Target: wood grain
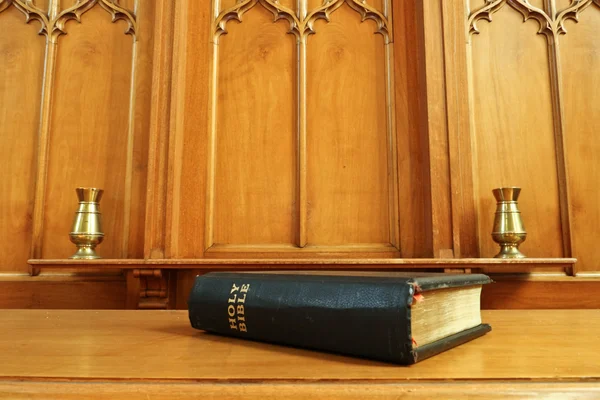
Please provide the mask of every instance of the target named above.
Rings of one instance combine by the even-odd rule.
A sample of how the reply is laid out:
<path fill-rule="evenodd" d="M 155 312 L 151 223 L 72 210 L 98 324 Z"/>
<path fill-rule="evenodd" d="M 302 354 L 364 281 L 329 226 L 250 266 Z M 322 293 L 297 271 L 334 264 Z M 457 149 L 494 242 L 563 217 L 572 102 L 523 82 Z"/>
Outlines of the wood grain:
<path fill-rule="evenodd" d="M 105 257 L 121 257 L 123 236 L 122 232 L 125 182 L 129 96 L 131 70 L 132 38 L 124 35 L 121 27 L 113 25 L 108 14 L 101 7 L 94 7 L 84 15 L 88 23 L 69 26 L 70 35 L 62 37 L 57 58 L 57 68 L 51 125 L 44 236 L 42 251 L 43 257 L 67 257 L 73 252 L 73 246 L 67 239 L 77 201 L 73 190 L 80 185 L 104 188 L 105 193 L 100 206 L 104 219 L 105 240 L 98 248 L 100 254 Z"/>
<path fill-rule="evenodd" d="M 125 282 L 121 274 L 114 272 L 103 271 L 105 276 L 77 276 L 65 274 L 47 275 L 41 275 L 34 277 L 19 275 L 0 274 L 0 309 L 89 309 L 121 309 L 125 306 L 126 290 Z"/>
<path fill-rule="evenodd" d="M 442 3 L 437 1 L 427 1 L 418 6 L 418 14 L 423 20 L 423 37 L 426 72 L 426 82 L 425 90 L 421 95 L 425 97 L 425 121 L 427 125 L 427 146 L 429 154 L 429 167 L 430 185 L 428 193 L 431 199 L 432 248 L 433 256 L 440 257 L 442 253 L 453 252 L 453 242 L 452 209 L 450 187 L 448 128 L 448 117 L 446 107 L 444 53 L 442 27 Z"/>
<path fill-rule="evenodd" d="M 295 75 L 295 37 L 287 34 L 288 28 L 284 22 L 273 23 L 273 16 L 261 6 L 257 6 L 244 15 L 243 24 L 228 24 L 228 34 L 220 38 L 218 56 L 217 122 L 216 131 L 216 150 L 212 161 L 215 165 L 214 214 L 207 217 L 213 219 L 214 234 L 213 242 L 219 244 L 291 244 L 296 242 L 296 158 Z"/>
<path fill-rule="evenodd" d="M 598 342 L 600 310 L 578 310 L 482 311 L 482 319 L 494 328 L 489 334 L 408 368 L 372 361 L 211 335 L 192 329 L 186 311 L 83 311 L 5 310 L 0 313 L 0 342 L 9 343 L 0 354 L 0 376 L 33 381 L 67 379 L 73 381 L 181 381 L 216 383 L 227 381 L 276 384 L 291 381 L 298 383 L 416 383 L 420 380 L 441 382 L 456 381 L 526 380 L 533 383 L 581 381 L 593 383 L 600 379 L 600 369 L 596 352 L 591 351 Z M 152 346 L 140 346 L 139 343 L 152 343 Z"/>
<path fill-rule="evenodd" d="M 580 14 L 578 24 L 567 23 L 568 33 L 559 38 L 561 54 L 562 80 L 566 131 L 565 136 L 568 165 L 568 179 L 572 213 L 573 237 L 573 253 L 578 259 L 577 271 L 600 271 L 600 249 L 595 240 L 600 222 L 600 189 L 597 184 L 600 180 L 600 166 L 596 156 L 600 150 L 600 139 L 597 133 L 597 127 L 600 122 L 600 114 L 596 105 L 600 100 L 600 44 L 595 39 L 600 33 L 600 8 L 592 5 Z"/>
<path fill-rule="evenodd" d="M 206 163 L 197 160 L 207 160 L 207 148 L 209 97 L 207 91 L 209 83 L 209 57 L 212 50 L 209 46 L 210 26 L 210 8 L 199 2 L 188 2 L 177 7 L 176 14 L 177 19 L 175 33 L 177 69 L 173 79 L 174 92 L 171 102 L 174 109 L 171 115 L 172 126 L 169 132 L 174 141 L 174 148 L 170 155 L 170 164 L 173 165 L 170 176 L 168 206 L 171 210 L 172 219 L 168 233 L 169 237 L 170 256 L 177 258 L 202 258 L 204 253 L 205 219 Z"/>
<path fill-rule="evenodd" d="M 600 290 L 600 281 L 597 277 L 580 279 L 572 277 L 550 276 L 546 274 L 533 274 L 513 275 L 506 276 L 500 275 L 493 275 L 494 283 L 484 287 L 481 300 L 482 308 L 487 309 L 600 309 L 600 300 L 598 296 L 592 295 Z"/>
<path fill-rule="evenodd" d="M 394 14 L 394 61 L 396 134 L 398 162 L 400 243 L 402 258 L 433 257 L 433 230 L 431 212 L 431 196 L 429 196 L 430 179 L 429 170 L 429 154 L 427 140 L 426 104 L 423 94 L 426 89 L 425 75 L 424 42 L 422 28 L 418 22 L 419 16 L 417 3 L 395 0 L 393 4 Z"/>
<path fill-rule="evenodd" d="M 45 37 L 37 35 L 39 24 L 36 20 L 29 25 L 25 24 L 25 15 L 12 6 L 0 13 L 0 24 L 3 28 L 4 33 L 0 35 L 0 101 L 0 135 L 1 139 L 0 154 L 2 165 L 0 172 L 0 224 L 3 228 L 0 240 L 0 271 L 27 272 L 26 260 L 30 255 L 30 248 L 32 236 L 33 199 L 34 195 L 36 148 L 38 144 L 38 133 L 40 109 L 40 95 L 43 78 Z"/>
<path fill-rule="evenodd" d="M 448 116 L 448 159 L 450 167 L 450 179 L 453 249 L 455 257 L 479 257 L 477 227 L 478 217 L 475 205 L 473 177 L 473 165 L 470 118 L 469 68 L 468 69 L 469 57 L 467 47 L 461 44 L 468 40 L 467 33 L 462 22 L 465 8 L 461 2 L 457 3 L 442 2 L 446 97 L 446 105 Z"/>
<path fill-rule="evenodd" d="M 376 27 L 371 23 L 361 23 L 360 15 L 344 4 L 332 14 L 331 22 L 326 23 L 319 21 L 315 24 L 316 35 L 309 37 L 307 55 L 308 83 L 308 130 L 307 147 L 308 223 L 307 228 L 308 244 L 331 245 L 374 243 L 391 243 L 388 174 L 388 160 L 391 155 L 386 142 L 387 121 L 386 112 L 385 50 L 382 37 L 374 34 Z"/>
<path fill-rule="evenodd" d="M 473 125 L 472 137 L 475 154 L 474 165 L 475 193 L 479 219 L 479 238 L 480 256 L 485 257 L 493 256 L 497 251 L 497 245 L 491 240 L 491 231 L 496 202 L 490 192 L 493 188 L 505 186 L 519 186 L 523 188 L 519 203 L 528 236 L 520 249 L 529 257 L 563 257 L 563 248 L 560 218 L 557 164 L 555 150 L 551 92 L 546 38 L 542 35 L 536 35 L 536 24 L 533 20 L 523 24 L 521 15 L 510 7 L 504 7 L 494 14 L 494 23 L 479 25 L 483 33 L 471 37 L 472 63 L 473 107 L 472 111 Z"/>
<path fill-rule="evenodd" d="M 154 34 L 161 39 L 154 42 L 152 70 L 152 90 L 150 116 L 150 123 L 148 137 L 149 144 L 148 163 L 148 177 L 147 181 L 145 219 L 144 257 L 150 257 L 161 258 L 166 256 L 166 252 L 167 198 L 168 170 L 170 166 L 168 158 L 169 150 L 170 95 L 172 88 L 172 81 L 171 77 L 173 65 L 173 24 L 174 6 L 172 2 L 162 1 L 157 3 L 156 12 L 156 25 Z"/>
<path fill-rule="evenodd" d="M 132 62 L 132 69 L 135 68 L 136 74 L 135 84 L 131 94 L 135 94 L 135 102 L 134 113 L 128 122 L 134 126 L 132 149 L 129 155 L 132 165 L 131 173 L 130 200 L 131 206 L 128 231 L 124 231 L 124 235 L 128 235 L 127 249 L 123 249 L 123 254 L 128 258 L 139 258 L 144 256 L 145 217 L 148 170 L 149 137 L 152 93 L 152 76 L 153 52 L 155 41 L 155 25 L 145 22 L 155 20 L 155 7 L 136 0 L 137 4 L 128 5 L 120 1 L 120 5 L 136 11 L 136 17 L 139 22 L 137 36 L 137 57 Z"/>
<path fill-rule="evenodd" d="M 507 272 L 511 269 L 516 268 L 527 270 L 552 267 L 557 272 L 573 265 L 576 260 L 571 258 L 535 258 L 513 259 L 481 258 L 464 259 L 448 258 L 417 258 L 413 259 L 395 258 L 338 258 L 322 257 L 320 258 L 287 258 L 209 259 L 108 259 L 86 260 L 58 259 L 32 259 L 27 262 L 34 266 L 60 268 L 66 268 L 76 266 L 83 269 L 98 266 L 106 268 L 167 268 L 196 269 L 202 267 L 209 269 L 247 268 L 256 269 L 296 268 L 337 269 L 403 269 L 428 268 L 497 268 L 496 272 Z"/>
<path fill-rule="evenodd" d="M 542 383 L 520 382 L 456 382 L 441 383 L 437 382 L 409 383 L 371 383 L 367 385 L 360 383 L 281 383 L 269 384 L 241 383 L 111 383 L 87 383 L 75 382 L 51 383 L 4 381 L 0 383 L 0 395 L 14 399 L 77 400 L 83 398 L 93 400 L 123 398 L 145 400 L 149 398 L 156 400 L 178 400 L 197 399 L 200 394 L 205 399 L 218 399 L 222 400 L 251 398 L 272 399 L 332 399 L 363 399 L 368 398 L 401 400 L 402 399 L 429 399 L 433 398 L 456 399 L 489 399 L 493 400 L 508 399 L 532 399 L 557 397 L 563 399 L 592 399 L 600 396 L 600 390 L 595 382 L 560 382 Z"/>

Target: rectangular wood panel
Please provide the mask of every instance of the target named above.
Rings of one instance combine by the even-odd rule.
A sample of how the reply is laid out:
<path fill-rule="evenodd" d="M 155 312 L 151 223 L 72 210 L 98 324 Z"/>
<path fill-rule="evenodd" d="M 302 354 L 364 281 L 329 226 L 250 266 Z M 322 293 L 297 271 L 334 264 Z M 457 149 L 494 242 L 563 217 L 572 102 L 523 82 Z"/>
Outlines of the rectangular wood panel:
<path fill-rule="evenodd" d="M 273 15 L 259 4 L 244 14 L 242 24 L 229 23 L 227 27 L 228 33 L 219 38 L 217 70 L 217 90 L 216 131 L 211 133 L 216 143 L 216 149 L 212 161 L 215 171 L 214 192 L 214 215 L 209 215 L 214 231 L 213 244 L 294 244 L 297 236 L 295 208 L 296 204 L 297 159 L 296 154 L 296 102 L 295 75 L 296 54 L 295 37 L 287 33 L 289 29 L 284 22 L 273 23 Z"/>
<path fill-rule="evenodd" d="M 579 23 L 575 25 L 569 21 L 566 25 L 567 33 L 559 38 L 560 50 L 560 63 L 562 74 L 562 88 L 564 108 L 565 135 L 568 178 L 573 228 L 573 256 L 579 260 L 576 265 L 577 271 L 600 271 L 600 247 L 598 243 L 598 228 L 600 224 L 600 164 L 597 157 L 600 152 L 600 136 L 598 127 L 600 126 L 600 43 L 597 39 L 600 35 L 600 4 L 591 6 L 579 14 Z"/>
<path fill-rule="evenodd" d="M 98 250 L 103 257 L 123 257 L 123 231 L 126 190 L 126 182 L 130 94 L 132 59 L 132 37 L 124 35 L 123 27 L 111 23 L 111 16 L 98 5 L 82 16 L 83 24 L 68 24 L 69 34 L 59 39 L 49 147 L 49 157 L 42 253 L 44 258 L 64 258 L 70 256 L 74 248 L 68 237 L 77 203 L 74 189 L 79 186 L 90 186 L 103 188 L 105 192 L 100 205 L 103 218 L 105 238 Z"/>
<path fill-rule="evenodd" d="M 40 27 L 37 21 L 26 25 L 26 16 L 14 6 L 10 6 L 0 13 L 0 24 L 3 32 L 0 36 L 0 136 L 2 142 L 0 149 L 0 158 L 2 165 L 0 172 L 0 250 L 0 271 L 27 271 L 28 267 L 26 262 L 30 255 L 35 171 L 36 150 L 38 134 L 45 47 L 45 38 L 37 34 Z"/>
<path fill-rule="evenodd" d="M 520 186 L 522 190 L 519 200 L 522 216 L 528 235 L 521 247 L 524 254 L 530 257 L 563 257 L 563 247 L 560 218 L 558 178 L 552 107 L 553 101 L 549 69 L 549 56 L 545 36 L 537 34 L 538 24 L 534 21 L 523 22 L 522 14 L 506 4 L 493 15 L 493 23 L 479 21 L 480 35 L 471 35 L 472 51 L 472 100 L 472 140 L 474 144 L 474 187 L 479 219 L 479 244 L 481 257 L 490 257 L 497 253 L 499 247 L 490 239 L 495 209 L 495 200 L 491 192 L 493 188 L 504 186 Z"/>
<path fill-rule="evenodd" d="M 381 35 L 373 34 L 378 28 L 371 21 L 361 23 L 361 16 L 347 5 L 343 5 L 331 14 L 331 22 L 318 21 L 315 25 L 316 34 L 307 39 L 307 183 L 308 201 L 307 232 L 308 244 L 325 245 L 340 245 L 356 243 L 389 244 L 392 236 L 391 229 L 397 222 L 390 223 L 390 198 L 389 165 L 391 154 L 388 142 L 388 130 L 386 110 L 386 63 L 385 40 Z"/>

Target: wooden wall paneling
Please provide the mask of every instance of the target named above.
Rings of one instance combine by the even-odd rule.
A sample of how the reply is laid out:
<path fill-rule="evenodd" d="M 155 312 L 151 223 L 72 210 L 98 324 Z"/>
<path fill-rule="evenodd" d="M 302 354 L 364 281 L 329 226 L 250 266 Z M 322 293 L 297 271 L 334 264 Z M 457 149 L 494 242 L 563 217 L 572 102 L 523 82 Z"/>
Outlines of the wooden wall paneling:
<path fill-rule="evenodd" d="M 528 257 L 565 257 L 563 232 L 561 224 L 561 197 L 559 184 L 560 166 L 556 152 L 552 83 L 550 69 L 548 44 L 544 35 L 536 35 L 537 21 L 523 22 L 523 16 L 511 6 L 502 6 L 501 2 L 493 2 L 472 11 L 469 23 L 478 22 L 481 34 L 475 36 L 472 28 L 470 38 L 472 90 L 472 135 L 474 154 L 474 175 L 479 223 L 480 257 L 491 257 L 497 252 L 497 246 L 491 239 L 491 230 L 496 202 L 490 192 L 493 188 L 503 186 L 519 186 L 523 188 L 519 202 L 528 236 L 520 248 Z M 481 17 L 493 11 L 493 23 L 481 24 Z"/>
<path fill-rule="evenodd" d="M 215 131 L 210 133 L 215 141 L 214 149 L 209 156 L 209 168 L 214 168 L 214 182 L 208 187 L 209 197 L 214 203 L 213 215 L 208 215 L 208 232 L 212 232 L 212 242 L 216 245 L 250 245 L 255 246 L 284 244 L 291 245 L 297 242 L 296 223 L 296 173 L 297 157 L 296 153 L 295 78 L 296 71 L 295 36 L 287 33 L 289 28 L 284 21 L 273 23 L 273 15 L 261 5 L 257 5 L 243 15 L 243 24 L 229 23 L 227 35 L 215 38 L 218 42 L 218 60 L 214 77 L 218 82 L 216 89 Z"/>
<path fill-rule="evenodd" d="M 0 224 L 3 228 L 0 243 L 0 272 L 28 272 L 27 260 L 30 255 L 30 245 L 32 237 L 35 184 L 36 175 L 34 167 L 36 159 L 36 147 L 39 142 L 38 136 L 41 104 L 40 93 L 43 86 L 45 41 L 44 35 L 38 35 L 40 28 L 39 21 L 25 24 L 26 14 L 6 1 L 0 1 L 0 24 L 3 28 L 0 37 L 0 98 L 0 134 L 2 141 L 0 148 L 0 159 L 4 162 L 0 171 Z"/>
<path fill-rule="evenodd" d="M 86 11 L 87 23 L 67 27 L 71 34 L 60 38 L 50 124 L 45 207 L 43 233 L 42 256 L 46 258 L 66 258 L 73 252 L 73 245 L 67 240 L 76 201 L 73 191 L 76 186 L 94 186 L 106 189 L 101 204 L 104 221 L 105 239 L 98 249 L 102 256 L 116 258 L 123 257 L 124 225 L 128 225 L 125 199 L 130 198 L 126 184 L 131 178 L 126 176 L 127 170 L 130 137 L 133 133 L 130 129 L 130 98 L 132 70 L 133 38 L 123 35 L 123 27 L 112 25 L 107 11 L 117 13 L 122 11 L 104 7 L 94 7 L 92 2 L 84 2 L 61 12 L 63 22 Z M 129 20 L 130 33 L 135 34 L 135 22 L 127 10 L 120 17 Z"/>
<path fill-rule="evenodd" d="M 120 274 L 107 274 L 103 276 L 67 276 L 58 274 L 52 275 L 41 275 L 37 276 L 0 274 L 0 307 L 5 309 L 122 309 L 125 304 L 126 285 Z"/>
<path fill-rule="evenodd" d="M 149 138 L 148 169 L 145 222 L 146 231 L 144 245 L 144 258 L 164 258 L 168 256 L 166 246 L 167 208 L 167 197 L 169 162 L 169 136 L 172 81 L 171 77 L 173 52 L 174 3 L 167 0 L 162 0 L 156 3 L 154 35 L 159 39 L 154 42 L 153 66 L 152 77 L 151 116 Z"/>
<path fill-rule="evenodd" d="M 178 6 L 177 26 L 174 49 L 176 53 L 177 69 L 173 79 L 174 97 L 172 101 L 172 123 L 171 134 L 176 136 L 173 154 L 173 173 L 169 191 L 172 195 L 169 205 L 172 209 L 171 227 L 169 231 L 171 236 L 170 249 L 171 256 L 177 258 L 202 258 L 204 254 L 204 244 L 206 176 L 206 170 L 209 104 L 209 78 L 210 56 L 212 49 L 216 44 L 212 42 L 211 27 L 211 6 L 202 2 L 188 2 Z"/>
<path fill-rule="evenodd" d="M 445 77 L 443 37 L 442 1 L 426 1 L 418 4 L 419 20 L 423 21 L 426 76 L 426 90 L 423 94 L 426 100 L 427 135 L 429 152 L 430 174 L 431 218 L 433 257 L 447 256 L 450 252 L 454 256 L 454 244 L 451 195 L 450 166 L 448 160 L 449 149 L 447 111 L 446 106 Z"/>
<path fill-rule="evenodd" d="M 398 162 L 399 200 L 400 247 L 404 258 L 433 257 L 433 247 L 430 186 L 430 171 L 427 135 L 427 118 L 425 97 L 421 94 L 426 91 L 423 26 L 419 22 L 423 16 L 416 3 L 399 0 L 393 0 L 393 29 L 396 131 Z"/>
<path fill-rule="evenodd" d="M 474 193 L 472 148 L 470 119 L 469 86 L 469 74 L 468 62 L 470 61 L 466 46 L 462 45 L 467 41 L 464 18 L 467 7 L 462 0 L 455 2 L 442 2 L 446 103 L 448 136 L 448 157 L 450 173 L 452 228 L 454 256 L 458 258 L 479 257 L 477 226 L 478 216 L 476 211 Z"/>
<path fill-rule="evenodd" d="M 600 305 L 600 297 L 595 295 L 600 289 L 600 281 L 599 276 L 580 278 L 546 273 L 542 274 L 512 274 L 492 275 L 494 283 L 484 286 L 481 298 L 481 305 L 483 309 L 598 309 Z"/>
<path fill-rule="evenodd" d="M 144 258 L 144 252 L 146 231 L 145 227 L 149 145 L 149 137 L 151 118 L 153 71 L 153 57 L 156 38 L 155 26 L 155 7 L 154 2 L 150 3 L 138 0 L 128 0 L 127 4 L 121 0 L 119 4 L 134 11 L 138 24 L 137 40 L 134 44 L 135 53 L 132 58 L 132 84 L 130 104 L 128 147 L 128 160 L 126 176 L 129 180 L 128 185 L 130 187 L 129 198 L 124 204 L 129 204 L 130 214 L 125 220 L 129 222 L 123 231 L 127 238 L 127 248 L 123 248 L 122 255 L 127 258 Z"/>
<path fill-rule="evenodd" d="M 41 94 L 41 101 L 37 149 L 35 188 L 33 203 L 32 237 L 30 244 L 30 254 L 32 258 L 42 258 L 42 250 L 43 230 L 46 194 L 46 181 L 47 177 L 50 117 L 51 107 L 53 99 L 52 95 L 55 76 L 57 43 L 55 38 L 60 34 L 60 30 L 55 34 L 54 28 L 51 24 L 58 16 L 58 9 L 59 5 L 57 1 L 49 1 L 47 15 L 40 12 L 32 7 L 26 9 L 29 15 L 35 15 L 37 20 L 42 24 L 41 33 L 45 31 L 46 37 L 43 77 L 43 84 Z M 34 268 L 30 268 L 30 275 L 38 275 L 40 271 Z"/>
<path fill-rule="evenodd" d="M 600 114 L 598 104 L 600 104 L 600 44 L 597 39 L 600 34 L 600 0 L 577 14 L 579 22 L 569 21 L 564 25 L 568 32 L 558 38 L 560 59 L 562 99 L 564 112 L 565 138 L 565 149 L 568 165 L 568 185 L 572 224 L 572 240 L 573 256 L 579 260 L 575 265 L 576 273 L 580 274 L 589 271 L 600 271 L 600 248 L 597 241 L 600 222 L 600 166 L 597 156 L 600 151 L 600 138 L 597 127 L 600 123 Z M 563 1 L 556 4 L 562 8 L 570 6 Z"/>
<path fill-rule="evenodd" d="M 361 16 L 348 5 L 342 5 L 331 13 L 331 20 L 327 23 L 320 21 L 315 23 L 316 34 L 308 38 L 307 49 L 307 190 L 308 194 L 307 241 L 309 245 L 340 246 L 351 244 L 366 244 L 391 250 L 398 247 L 398 215 L 396 150 L 393 117 L 386 112 L 393 96 L 392 82 L 386 79 L 386 62 L 392 68 L 388 33 L 374 36 L 377 26 L 371 23 L 361 23 Z M 392 25 L 381 19 L 378 25 L 390 29 Z"/>

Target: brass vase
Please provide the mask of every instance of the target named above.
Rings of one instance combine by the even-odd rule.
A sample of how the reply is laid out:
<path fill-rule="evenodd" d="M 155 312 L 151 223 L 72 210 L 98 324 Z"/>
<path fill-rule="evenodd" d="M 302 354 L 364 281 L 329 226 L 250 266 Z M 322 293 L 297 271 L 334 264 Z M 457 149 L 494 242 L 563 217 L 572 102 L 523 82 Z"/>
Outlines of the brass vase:
<path fill-rule="evenodd" d="M 521 189 L 517 187 L 496 188 L 492 191 L 497 203 L 493 228 L 492 235 L 493 240 L 500 245 L 500 251 L 494 258 L 525 258 L 518 248 L 521 243 L 526 239 L 526 233 L 517 202 Z"/>
<path fill-rule="evenodd" d="M 88 188 L 78 187 L 76 191 L 79 203 L 75 216 L 70 234 L 70 239 L 77 247 L 76 253 L 69 258 L 74 259 L 96 259 L 101 258 L 95 251 L 96 246 L 102 242 L 104 237 L 101 220 L 101 214 L 99 211 L 99 202 L 102 198 L 103 190 L 96 188 Z"/>

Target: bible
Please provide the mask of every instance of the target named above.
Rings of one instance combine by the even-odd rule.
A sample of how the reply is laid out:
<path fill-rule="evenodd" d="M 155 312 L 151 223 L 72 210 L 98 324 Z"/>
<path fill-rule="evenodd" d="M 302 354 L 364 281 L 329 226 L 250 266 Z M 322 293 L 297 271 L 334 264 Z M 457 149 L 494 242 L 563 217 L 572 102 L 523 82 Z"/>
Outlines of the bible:
<path fill-rule="evenodd" d="M 246 339 L 340 354 L 406 365 L 413 364 L 481 336 L 492 329 L 481 320 L 480 301 L 482 285 L 492 282 L 488 276 L 481 274 L 440 274 L 356 272 L 305 272 L 283 271 L 279 272 L 213 272 L 197 276 L 187 302 L 191 327 L 213 333 Z"/>

